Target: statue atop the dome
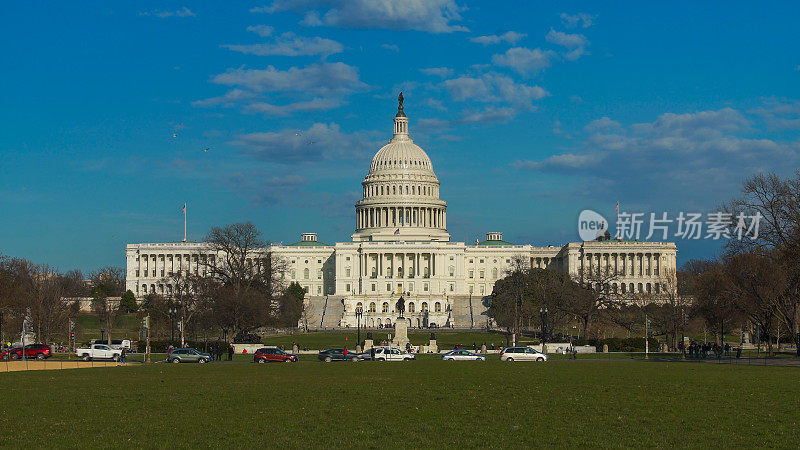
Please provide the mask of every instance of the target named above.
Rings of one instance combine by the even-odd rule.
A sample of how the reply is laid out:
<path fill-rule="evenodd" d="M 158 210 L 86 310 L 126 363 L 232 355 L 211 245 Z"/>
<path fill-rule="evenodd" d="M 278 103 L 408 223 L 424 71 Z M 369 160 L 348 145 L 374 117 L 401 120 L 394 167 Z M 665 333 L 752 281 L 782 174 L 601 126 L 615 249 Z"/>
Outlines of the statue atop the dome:
<path fill-rule="evenodd" d="M 399 93 L 398 100 L 399 104 L 398 109 L 398 113 L 397 111 L 396 117 L 405 117 L 403 106 L 404 98 L 402 92 Z"/>

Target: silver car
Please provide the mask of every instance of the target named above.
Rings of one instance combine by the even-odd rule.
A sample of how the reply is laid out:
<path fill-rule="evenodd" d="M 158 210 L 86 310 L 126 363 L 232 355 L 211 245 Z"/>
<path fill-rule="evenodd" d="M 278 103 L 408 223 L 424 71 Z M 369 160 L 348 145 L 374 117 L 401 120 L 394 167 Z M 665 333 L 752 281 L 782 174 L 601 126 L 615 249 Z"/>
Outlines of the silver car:
<path fill-rule="evenodd" d="M 500 361 L 547 361 L 548 357 L 547 354 L 542 353 L 529 346 L 517 346 L 515 347 L 509 347 L 503 350 L 500 355 Z"/>
<path fill-rule="evenodd" d="M 486 361 L 486 356 L 482 355 L 467 351 L 468 350 L 453 350 L 443 354 L 441 358 L 443 360 L 451 361 L 470 360 Z"/>

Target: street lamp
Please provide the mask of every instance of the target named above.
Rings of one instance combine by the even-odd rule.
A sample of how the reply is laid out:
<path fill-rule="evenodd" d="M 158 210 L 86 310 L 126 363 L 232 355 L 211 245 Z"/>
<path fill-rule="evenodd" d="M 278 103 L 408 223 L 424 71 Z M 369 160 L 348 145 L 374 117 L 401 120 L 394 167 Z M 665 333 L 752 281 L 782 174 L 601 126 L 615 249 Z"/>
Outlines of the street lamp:
<path fill-rule="evenodd" d="M 104 339 L 104 334 L 106 330 L 103 328 L 100 329 L 101 335 L 101 341 L 105 340 Z"/>
<path fill-rule="evenodd" d="M 546 345 L 547 329 L 547 317 L 548 311 L 547 307 L 542 307 L 544 308 L 540 308 L 540 313 L 542 324 L 542 341 L 543 347 L 545 343 Z"/>
<path fill-rule="evenodd" d="M 174 318 L 178 311 L 177 305 L 173 305 L 169 307 L 170 327 L 171 335 L 170 344 L 174 344 Z"/>
<path fill-rule="evenodd" d="M 355 314 L 357 318 L 357 350 L 359 346 L 360 348 L 360 321 L 363 315 L 363 309 L 361 306 L 357 306 L 355 310 Z"/>

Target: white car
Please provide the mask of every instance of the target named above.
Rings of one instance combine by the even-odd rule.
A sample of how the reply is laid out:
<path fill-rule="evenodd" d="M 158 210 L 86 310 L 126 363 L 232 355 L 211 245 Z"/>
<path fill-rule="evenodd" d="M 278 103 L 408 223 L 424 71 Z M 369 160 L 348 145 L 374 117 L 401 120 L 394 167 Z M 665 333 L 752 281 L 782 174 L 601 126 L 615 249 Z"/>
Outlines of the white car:
<path fill-rule="evenodd" d="M 121 358 L 122 350 L 114 349 L 105 344 L 92 344 L 90 348 L 80 348 L 76 349 L 75 354 L 84 361 L 88 361 L 98 359 L 107 359 L 117 361 Z"/>
<path fill-rule="evenodd" d="M 375 349 L 374 361 L 408 361 L 416 359 L 414 355 L 406 352 L 398 348 L 390 347 L 381 347 Z"/>
<path fill-rule="evenodd" d="M 503 350 L 500 355 L 500 361 L 539 361 L 543 362 L 548 360 L 548 355 L 540 352 L 529 346 L 525 347 L 521 346 L 509 347 Z"/>
<path fill-rule="evenodd" d="M 481 361 L 486 361 L 486 356 L 478 354 L 465 350 L 453 350 L 443 354 L 441 360 L 452 361 L 474 360 Z"/>

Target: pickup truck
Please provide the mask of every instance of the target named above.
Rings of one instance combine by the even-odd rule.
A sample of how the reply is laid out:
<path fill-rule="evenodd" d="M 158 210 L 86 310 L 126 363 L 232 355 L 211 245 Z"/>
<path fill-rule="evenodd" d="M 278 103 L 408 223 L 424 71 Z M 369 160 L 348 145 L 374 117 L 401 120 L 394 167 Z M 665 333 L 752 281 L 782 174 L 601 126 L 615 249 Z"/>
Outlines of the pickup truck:
<path fill-rule="evenodd" d="M 90 348 L 80 348 L 76 349 L 75 354 L 80 358 L 86 361 L 97 359 L 109 359 L 118 362 L 122 354 L 122 350 L 118 349 L 114 349 L 105 344 L 92 344 Z"/>

